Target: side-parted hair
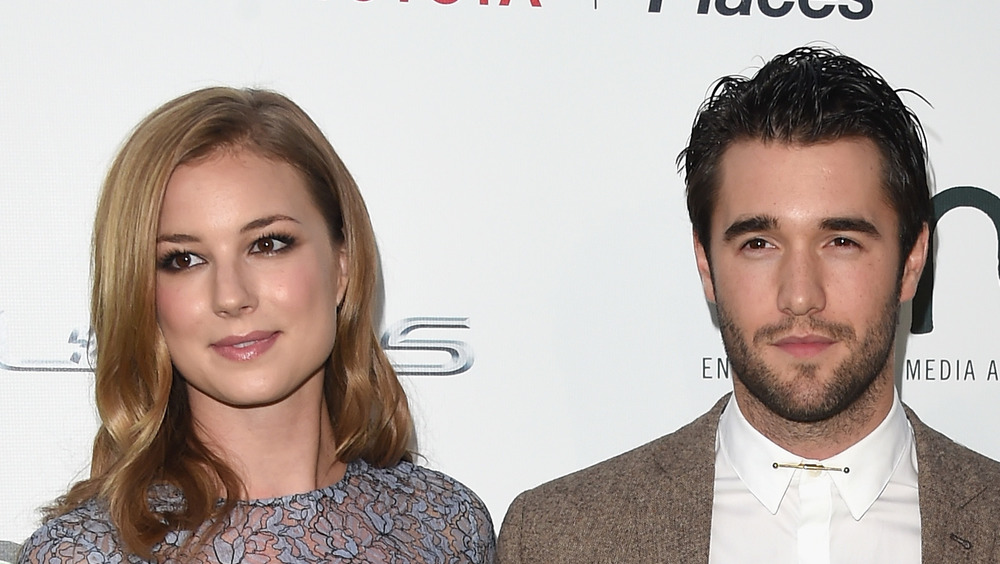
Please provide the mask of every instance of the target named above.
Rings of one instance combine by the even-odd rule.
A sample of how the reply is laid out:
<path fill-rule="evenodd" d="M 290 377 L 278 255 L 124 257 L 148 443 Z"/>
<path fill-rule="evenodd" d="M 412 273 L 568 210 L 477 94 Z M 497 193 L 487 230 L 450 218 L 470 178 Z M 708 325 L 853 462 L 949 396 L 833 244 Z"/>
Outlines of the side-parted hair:
<path fill-rule="evenodd" d="M 886 199 L 898 216 L 901 263 L 913 247 L 925 223 L 929 223 L 932 215 L 924 131 L 916 116 L 876 71 L 854 59 L 827 48 L 801 47 L 771 59 L 753 77 L 727 76 L 719 80 L 697 114 L 688 145 L 678 156 L 678 166 L 683 162 L 687 189 L 687 205 L 694 232 L 708 253 L 712 216 L 716 205 L 721 160 L 726 150 L 735 142 L 750 140 L 806 145 L 853 137 L 870 139 L 880 150 Z"/>
<path fill-rule="evenodd" d="M 347 249 L 349 282 L 338 315 L 335 343 L 325 371 L 324 391 L 341 462 L 363 459 L 379 467 L 410 459 L 414 432 L 404 392 L 376 337 L 373 317 L 377 274 L 376 244 L 366 206 L 351 175 L 317 125 L 290 99 L 271 91 L 216 87 L 191 92 L 164 104 L 138 124 L 112 163 L 99 198 L 93 236 L 93 280 L 91 320 L 96 346 L 96 400 L 101 422 L 93 447 L 91 477 L 74 485 L 48 512 L 51 518 L 93 498 L 106 505 L 123 543 L 134 553 L 149 557 L 151 548 L 171 530 L 194 530 L 231 512 L 244 487 L 234 470 L 197 438 L 189 409 L 186 388 L 173 366 L 157 322 L 155 301 L 156 239 L 161 206 L 168 180 L 176 167 L 228 151 L 246 151 L 293 166 L 304 176 L 314 202 L 325 218 L 334 246 Z M 187 504 L 182 512 L 166 514 L 153 513 L 146 503 L 150 486 L 165 483 L 181 488 Z M 226 501 L 218 505 L 220 492 Z"/>

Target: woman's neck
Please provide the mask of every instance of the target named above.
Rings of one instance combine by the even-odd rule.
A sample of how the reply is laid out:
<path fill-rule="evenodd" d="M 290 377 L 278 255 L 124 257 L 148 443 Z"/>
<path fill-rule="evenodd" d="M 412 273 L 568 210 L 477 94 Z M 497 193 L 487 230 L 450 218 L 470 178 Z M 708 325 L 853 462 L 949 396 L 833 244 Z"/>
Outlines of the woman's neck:
<path fill-rule="evenodd" d="M 264 499 L 306 492 L 335 483 L 345 475 L 346 464 L 338 460 L 336 454 L 336 441 L 322 390 L 322 378 L 304 383 L 303 388 L 319 386 L 318 390 L 299 389 L 292 396 L 272 405 L 245 408 L 222 405 L 206 398 L 192 398 L 192 417 L 203 441 L 229 464 L 242 480 L 245 490 L 242 496 L 248 499 Z"/>

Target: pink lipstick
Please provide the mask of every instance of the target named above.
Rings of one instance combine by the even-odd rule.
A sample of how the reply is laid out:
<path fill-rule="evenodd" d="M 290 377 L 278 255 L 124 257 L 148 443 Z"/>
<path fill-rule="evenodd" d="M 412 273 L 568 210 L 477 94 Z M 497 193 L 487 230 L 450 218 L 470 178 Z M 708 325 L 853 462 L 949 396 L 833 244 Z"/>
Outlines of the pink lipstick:
<path fill-rule="evenodd" d="M 237 335 L 229 336 L 212 344 L 213 350 L 225 358 L 235 361 L 247 361 L 257 358 L 271 348 L 281 332 L 261 331 L 256 331 L 243 335 Z"/>

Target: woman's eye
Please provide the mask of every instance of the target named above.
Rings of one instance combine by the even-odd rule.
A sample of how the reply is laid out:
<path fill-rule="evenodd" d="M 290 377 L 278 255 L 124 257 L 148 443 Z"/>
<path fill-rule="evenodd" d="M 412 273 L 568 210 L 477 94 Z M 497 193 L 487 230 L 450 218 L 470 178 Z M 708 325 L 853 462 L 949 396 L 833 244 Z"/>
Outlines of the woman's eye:
<path fill-rule="evenodd" d="M 282 251 L 292 243 L 292 238 L 283 236 L 265 236 L 255 241 L 251 247 L 250 252 L 254 253 L 271 254 Z"/>
<path fill-rule="evenodd" d="M 186 252 L 176 252 L 168 255 L 160 260 L 160 269 L 177 271 L 184 270 L 196 266 L 206 261 L 194 253 Z"/>

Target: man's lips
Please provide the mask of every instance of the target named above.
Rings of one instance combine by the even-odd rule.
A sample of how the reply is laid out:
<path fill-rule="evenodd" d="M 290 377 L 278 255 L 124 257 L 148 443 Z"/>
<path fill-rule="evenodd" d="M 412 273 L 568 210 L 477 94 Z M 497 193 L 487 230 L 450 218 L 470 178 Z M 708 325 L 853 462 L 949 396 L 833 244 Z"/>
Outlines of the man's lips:
<path fill-rule="evenodd" d="M 780 349 L 784 352 L 798 358 L 805 358 L 814 356 L 823 352 L 828 348 L 837 342 L 829 337 L 818 335 L 807 335 L 805 336 L 791 336 L 785 337 L 774 342 L 772 344 Z"/>
<path fill-rule="evenodd" d="M 258 357 L 271 348 L 281 333 L 274 331 L 255 331 L 244 335 L 235 335 L 226 337 L 212 344 L 211 348 L 226 359 L 237 361 L 247 361 Z"/>

